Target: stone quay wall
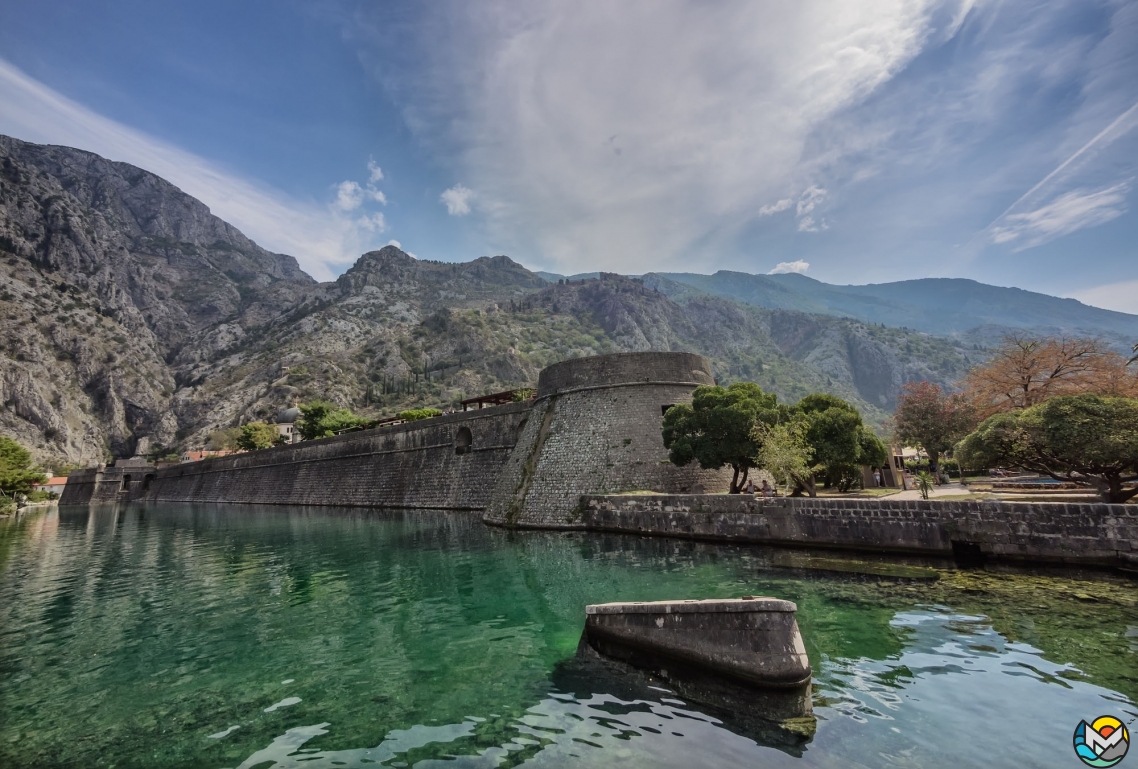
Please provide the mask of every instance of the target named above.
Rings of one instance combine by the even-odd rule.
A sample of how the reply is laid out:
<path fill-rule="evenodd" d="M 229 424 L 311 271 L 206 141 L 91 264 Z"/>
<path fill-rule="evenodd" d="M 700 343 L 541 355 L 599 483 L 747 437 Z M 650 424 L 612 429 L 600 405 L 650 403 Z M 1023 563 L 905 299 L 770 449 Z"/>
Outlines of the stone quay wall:
<path fill-rule="evenodd" d="M 1114 504 L 992 502 L 920 500 L 909 501 L 791 498 L 766 499 L 747 495 L 609 495 L 581 497 L 575 522 L 576 528 L 647 535 L 791 546 L 838 548 L 875 552 L 891 552 L 1012 561 L 1050 562 L 1138 568 L 1138 506 Z"/>
<path fill-rule="evenodd" d="M 81 505 L 110 502 L 129 499 L 139 494 L 143 488 L 153 481 L 155 470 L 153 466 L 136 464 L 128 467 L 100 466 L 72 471 L 69 475 L 59 501 L 61 505 Z"/>
<path fill-rule="evenodd" d="M 709 360 L 691 353 L 640 352 L 575 359 L 550 366 L 540 373 L 536 403 L 491 495 L 483 520 L 489 524 L 533 528 L 571 528 L 575 509 L 582 494 L 601 494 L 632 490 L 648 490 L 665 493 L 727 490 L 730 475 L 724 470 L 704 471 L 696 465 L 680 468 L 669 464 L 661 433 L 664 407 L 690 401 L 695 387 L 714 383 Z"/>
<path fill-rule="evenodd" d="M 481 510 L 486 506 L 491 490 L 515 444 L 532 404 L 524 402 L 459 413 L 263 450 L 182 464 L 158 470 L 146 489 L 130 495 L 130 499 L 157 502 L 208 502 Z"/>

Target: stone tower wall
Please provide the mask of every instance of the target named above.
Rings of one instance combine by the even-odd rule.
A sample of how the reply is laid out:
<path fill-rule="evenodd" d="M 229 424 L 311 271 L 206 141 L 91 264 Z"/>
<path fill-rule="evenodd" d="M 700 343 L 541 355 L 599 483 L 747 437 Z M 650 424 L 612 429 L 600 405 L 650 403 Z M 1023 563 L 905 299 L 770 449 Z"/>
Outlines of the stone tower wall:
<path fill-rule="evenodd" d="M 561 362 L 541 372 L 537 401 L 492 492 L 484 519 L 488 523 L 508 526 L 578 528 L 578 501 L 582 494 L 646 490 L 670 493 L 727 491 L 730 476 L 724 470 L 704 471 L 694 464 L 680 469 L 668 462 L 661 434 L 664 407 L 690 401 L 695 386 L 714 384 L 709 360 L 695 354 L 650 352 L 600 356 Z"/>

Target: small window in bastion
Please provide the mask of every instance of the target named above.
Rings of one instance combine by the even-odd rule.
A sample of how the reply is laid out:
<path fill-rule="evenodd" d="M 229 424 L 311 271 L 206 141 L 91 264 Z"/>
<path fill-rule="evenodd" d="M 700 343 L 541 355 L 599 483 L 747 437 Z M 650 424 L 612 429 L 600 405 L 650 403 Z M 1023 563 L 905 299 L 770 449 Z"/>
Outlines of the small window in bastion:
<path fill-rule="evenodd" d="M 122 476 L 121 486 L 121 490 L 125 491 L 129 490 L 131 483 L 131 475 L 126 474 Z"/>
<path fill-rule="evenodd" d="M 676 404 L 665 404 L 661 406 L 661 411 L 662 415 L 665 415 L 670 408 Z"/>
<path fill-rule="evenodd" d="M 472 432 L 468 427 L 462 426 L 457 432 L 455 439 L 455 454 L 460 455 L 471 452 L 472 438 Z"/>

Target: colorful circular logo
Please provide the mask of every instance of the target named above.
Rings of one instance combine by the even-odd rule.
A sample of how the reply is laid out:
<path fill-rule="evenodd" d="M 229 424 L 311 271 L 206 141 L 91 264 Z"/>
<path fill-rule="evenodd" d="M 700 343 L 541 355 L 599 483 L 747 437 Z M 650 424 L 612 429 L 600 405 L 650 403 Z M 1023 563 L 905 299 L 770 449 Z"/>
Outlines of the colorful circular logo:
<path fill-rule="evenodd" d="M 1101 716 L 1089 724 L 1084 719 L 1075 729 L 1073 743 L 1076 754 L 1085 765 L 1093 767 L 1112 767 L 1122 760 L 1128 751 L 1130 738 L 1127 728 L 1118 718 L 1111 716 Z"/>

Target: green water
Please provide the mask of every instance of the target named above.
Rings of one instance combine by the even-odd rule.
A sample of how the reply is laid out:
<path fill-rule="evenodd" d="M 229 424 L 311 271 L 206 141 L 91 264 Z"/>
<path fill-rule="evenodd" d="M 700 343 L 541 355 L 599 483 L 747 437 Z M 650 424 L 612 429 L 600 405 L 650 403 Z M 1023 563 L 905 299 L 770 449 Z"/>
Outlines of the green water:
<path fill-rule="evenodd" d="M 1115 714 L 1134 728 L 1138 710 L 1138 583 L 1104 574 L 958 571 L 949 566 L 580 533 L 506 532 L 484 527 L 468 515 L 205 506 L 68 510 L 0 521 L 0 767 L 98 767 L 561 766 L 1079 767 L 1070 743 L 1079 719 Z M 571 668 L 588 602 L 741 596 L 764 593 L 794 600 L 814 670 L 815 735 L 803 745 L 779 744 L 661 689 L 625 687 Z"/>

